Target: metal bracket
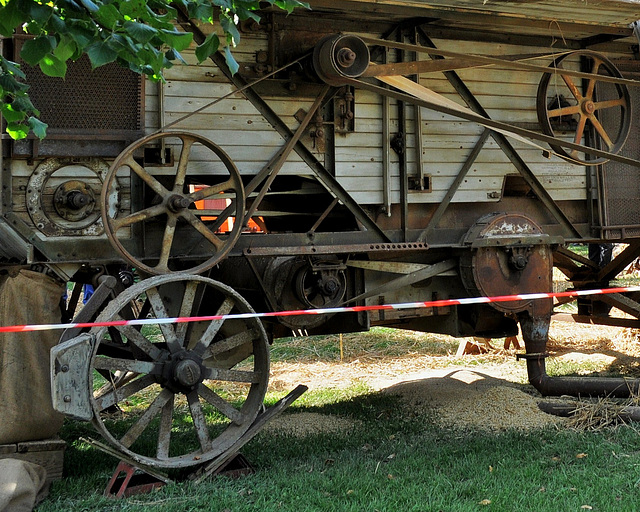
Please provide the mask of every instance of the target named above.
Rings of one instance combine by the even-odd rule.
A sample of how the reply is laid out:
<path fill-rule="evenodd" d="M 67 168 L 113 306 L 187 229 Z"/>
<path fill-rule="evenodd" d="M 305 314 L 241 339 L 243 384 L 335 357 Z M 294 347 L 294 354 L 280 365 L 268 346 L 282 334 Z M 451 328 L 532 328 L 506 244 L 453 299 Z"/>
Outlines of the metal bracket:
<path fill-rule="evenodd" d="M 543 360 L 547 358 L 550 354 L 546 352 L 542 353 L 532 353 L 516 354 L 516 360 L 519 361 L 522 359 L 527 360 Z"/>
<path fill-rule="evenodd" d="M 561 236 L 553 236 L 542 234 L 509 235 L 503 236 L 491 236 L 484 238 L 476 238 L 471 244 L 471 248 L 490 247 L 517 247 L 543 245 L 562 245 L 565 239 Z"/>
<path fill-rule="evenodd" d="M 53 406 L 55 410 L 75 419 L 84 420 L 92 420 L 93 414 L 89 394 L 89 377 L 91 357 L 96 337 L 88 332 L 55 346 L 51 350 L 50 364 L 51 386 L 51 394 Z"/>

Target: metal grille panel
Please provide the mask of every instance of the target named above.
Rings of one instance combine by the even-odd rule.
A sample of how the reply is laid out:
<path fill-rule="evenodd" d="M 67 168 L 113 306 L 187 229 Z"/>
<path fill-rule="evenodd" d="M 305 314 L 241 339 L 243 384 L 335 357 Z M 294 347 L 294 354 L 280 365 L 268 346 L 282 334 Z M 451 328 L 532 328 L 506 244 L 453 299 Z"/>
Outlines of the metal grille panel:
<path fill-rule="evenodd" d="M 604 189 L 603 201 L 605 208 L 604 222 L 605 226 L 640 226 L 640 169 L 616 162 L 610 161 L 602 166 Z M 640 161 L 640 121 L 635 114 L 632 118 L 630 134 L 620 154 Z M 632 109 L 637 109 L 640 104 L 640 89 L 635 87 L 630 87 L 629 92 L 631 97 Z M 626 230 L 627 235 L 631 234 L 631 230 Z"/>
<path fill-rule="evenodd" d="M 88 57 L 84 56 L 77 61 L 69 64 L 66 79 L 46 76 L 39 69 L 24 65 L 24 70 L 30 85 L 29 93 L 33 103 L 41 113 L 41 119 L 49 125 L 50 130 L 76 131 L 86 134 L 87 130 L 93 132 L 125 130 L 142 131 L 141 113 L 141 80 L 140 76 L 114 63 L 103 66 L 92 71 Z"/>

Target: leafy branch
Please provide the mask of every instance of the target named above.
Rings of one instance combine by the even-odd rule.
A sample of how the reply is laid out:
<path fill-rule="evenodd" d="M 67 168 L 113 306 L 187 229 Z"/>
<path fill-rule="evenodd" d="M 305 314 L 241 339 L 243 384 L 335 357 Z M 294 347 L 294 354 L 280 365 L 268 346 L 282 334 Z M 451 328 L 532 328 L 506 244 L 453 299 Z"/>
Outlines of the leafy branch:
<path fill-rule="evenodd" d="M 0 0 L 0 35 L 10 39 L 15 33 L 23 33 L 28 37 L 21 46 L 20 57 L 27 65 L 38 66 L 45 75 L 63 78 L 66 74 L 68 60 L 75 61 L 86 53 L 93 68 L 115 62 L 137 73 L 146 75 L 153 80 L 162 80 L 164 70 L 184 61 L 180 53 L 190 46 L 193 39 L 192 34 L 179 31 L 176 27 L 177 9 L 184 9 L 192 19 L 211 24 L 219 22 L 223 34 L 212 33 L 194 50 L 199 63 L 220 49 L 224 49 L 226 59 L 231 71 L 239 69 L 230 49 L 240 42 L 239 22 L 250 19 L 260 22 L 258 12 L 260 0 Z M 6 120 L 6 132 L 14 139 L 26 138 L 31 131 L 39 138 L 45 137 L 47 125 L 38 119 L 39 113 L 30 100 L 25 75 L 18 64 L 0 54 L 0 115 Z M 269 4 L 290 12 L 297 7 L 309 7 L 306 3 L 296 0 L 265 0 Z"/>

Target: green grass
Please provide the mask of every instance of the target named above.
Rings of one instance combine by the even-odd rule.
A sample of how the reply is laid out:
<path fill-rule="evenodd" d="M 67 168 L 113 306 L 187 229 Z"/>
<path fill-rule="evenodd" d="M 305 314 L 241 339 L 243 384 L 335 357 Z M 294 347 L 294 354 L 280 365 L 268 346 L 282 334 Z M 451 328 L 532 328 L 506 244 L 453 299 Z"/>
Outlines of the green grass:
<path fill-rule="evenodd" d="M 99 496 L 117 462 L 77 441 L 77 437 L 88 433 L 84 424 L 66 423 L 63 434 L 71 443 L 66 458 L 66 479 L 54 484 L 50 497 L 38 511 L 87 510 L 116 511 L 160 510 L 165 511 L 312 511 L 321 510 L 354 511 L 470 511 L 483 510 L 506 511 L 580 511 L 583 504 L 599 511 L 629 511 L 638 509 L 640 470 L 640 438 L 634 430 L 625 428 L 594 433 L 548 430 L 494 434 L 440 429 L 424 416 L 399 414 L 396 398 L 368 392 L 363 386 L 344 390 L 328 401 L 327 392 L 309 392 L 303 402 L 293 405 L 288 414 L 306 411 L 342 416 L 355 420 L 351 429 L 343 434 L 316 434 L 298 438 L 280 433 L 262 433 L 242 451 L 257 469 L 255 474 L 236 480 L 221 478 L 195 486 L 189 483 L 171 485 L 157 492 L 120 501 L 112 501 Z M 491 500 L 488 506 L 480 505 L 481 500 Z"/>
<path fill-rule="evenodd" d="M 630 427 L 588 433 L 553 429 L 491 433 L 439 427 L 430 413 L 405 411 L 396 397 L 374 392 L 363 381 L 355 381 L 341 389 L 326 388 L 308 391 L 283 414 L 292 415 L 309 412 L 349 419 L 350 427 L 340 432 L 320 432 L 298 438 L 283 431 L 264 431 L 241 450 L 256 469 L 255 474 L 235 480 L 222 477 L 197 485 L 182 481 L 150 494 L 115 501 L 100 496 L 119 461 L 82 442 L 79 437 L 99 437 L 88 423 L 66 421 L 61 436 L 70 443 L 65 458 L 65 478 L 52 486 L 50 497 L 38 508 L 40 512 L 85 511 L 288 511 L 510 511 L 581 511 L 586 504 L 596 511 L 640 511 L 640 436 Z M 479 365 L 498 356 L 448 357 L 457 347 L 458 340 L 444 336 L 374 328 L 371 333 L 342 336 L 346 362 L 373 356 L 393 357 L 410 353 L 428 354 L 443 361 L 437 365 Z M 276 341 L 272 355 L 273 362 L 338 362 L 340 357 L 338 336 L 285 339 Z M 549 374 L 570 374 L 603 370 L 596 364 L 548 360 Z M 269 392 L 266 405 L 272 405 L 287 393 Z M 185 423 L 190 420 L 185 410 Z"/>

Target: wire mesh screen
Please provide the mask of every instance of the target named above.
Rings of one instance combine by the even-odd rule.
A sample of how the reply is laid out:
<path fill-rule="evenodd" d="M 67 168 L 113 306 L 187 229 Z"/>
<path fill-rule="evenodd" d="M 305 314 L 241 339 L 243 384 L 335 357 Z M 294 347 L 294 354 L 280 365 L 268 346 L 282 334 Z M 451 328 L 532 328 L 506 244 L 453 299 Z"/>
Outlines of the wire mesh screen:
<path fill-rule="evenodd" d="M 12 156 L 17 157 L 75 156 L 82 157 L 115 157 L 129 144 L 144 134 L 144 83 L 141 76 L 114 63 L 92 70 L 90 62 L 86 55 L 74 62 L 69 61 L 65 78 L 47 76 L 37 67 L 29 66 L 18 57 L 24 38 L 16 37 L 14 41 L 14 57 L 26 75 L 26 81 L 30 86 L 28 93 L 33 104 L 40 112 L 40 119 L 48 124 L 47 137 L 41 141 L 31 138 L 12 142 Z"/>
<path fill-rule="evenodd" d="M 623 230 L 625 236 L 636 236 L 640 234 L 640 168 L 612 161 L 610 161 L 602 165 L 603 186 L 604 224 L 609 227 L 618 226 Z M 637 116 L 633 114 L 630 132 L 626 142 L 619 154 L 635 159 L 640 161 L 640 121 Z M 629 87 L 632 109 L 637 108 L 640 103 L 640 89 L 635 87 Z M 604 110 L 602 120 L 603 126 L 615 125 L 620 119 L 614 119 L 615 113 Z M 600 88 L 598 100 L 602 101 L 607 99 L 611 94 L 609 90 L 612 86 L 606 83 L 607 87 Z M 621 233 L 613 236 L 620 237 Z"/>
<path fill-rule="evenodd" d="M 47 76 L 37 68 L 24 66 L 24 70 L 30 85 L 29 94 L 34 105 L 40 111 L 41 119 L 52 129 L 77 130 L 78 132 L 110 130 L 142 130 L 140 113 L 142 100 L 140 92 L 140 76 L 114 63 L 103 66 L 92 71 L 89 59 L 85 56 L 70 65 L 65 79 Z"/>
<path fill-rule="evenodd" d="M 41 119 L 48 124 L 51 130 L 61 129 L 80 132 L 114 130 L 142 130 L 142 123 L 140 113 L 142 105 L 140 76 L 113 63 L 98 68 L 92 71 L 89 59 L 85 55 L 77 61 L 69 64 L 66 79 L 46 76 L 37 68 L 24 65 L 23 69 L 30 85 L 29 94 L 32 101 L 41 114 Z"/>

